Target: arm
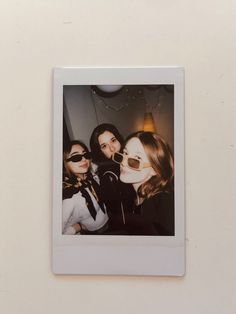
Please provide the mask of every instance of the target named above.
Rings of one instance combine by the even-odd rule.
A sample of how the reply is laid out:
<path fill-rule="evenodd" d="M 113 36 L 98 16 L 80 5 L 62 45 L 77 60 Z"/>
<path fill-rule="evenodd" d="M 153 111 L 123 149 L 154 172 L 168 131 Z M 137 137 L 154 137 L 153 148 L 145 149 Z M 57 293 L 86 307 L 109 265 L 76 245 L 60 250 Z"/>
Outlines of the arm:
<path fill-rule="evenodd" d="M 110 217 L 116 214 L 120 215 L 121 213 L 121 197 L 120 188 L 117 176 L 111 172 L 107 172 L 101 179 L 101 192 L 102 198 L 106 206 L 107 211 Z"/>
<path fill-rule="evenodd" d="M 68 223 L 70 219 L 73 212 L 74 206 L 73 198 L 71 198 L 63 200 L 62 209 L 62 233 L 66 235 L 73 235 L 80 231 L 81 229 L 81 227 L 79 223 L 71 224 L 73 225 L 68 225 Z"/>
<path fill-rule="evenodd" d="M 109 171 L 107 171 L 101 178 L 100 182 L 101 188 L 102 193 L 104 201 L 119 200 L 120 200 L 120 194 L 118 182 L 118 177 L 113 172 Z"/>

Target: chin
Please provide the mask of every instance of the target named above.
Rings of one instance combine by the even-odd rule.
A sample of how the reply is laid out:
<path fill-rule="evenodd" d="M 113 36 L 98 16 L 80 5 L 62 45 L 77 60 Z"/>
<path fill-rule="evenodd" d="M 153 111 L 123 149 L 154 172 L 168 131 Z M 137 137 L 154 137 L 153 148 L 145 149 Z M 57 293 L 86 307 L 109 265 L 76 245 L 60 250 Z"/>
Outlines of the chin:
<path fill-rule="evenodd" d="M 120 181 L 126 183 L 125 179 L 126 179 L 124 175 L 121 173 L 120 174 Z"/>
<path fill-rule="evenodd" d="M 88 169 L 83 169 L 85 170 L 80 170 L 80 174 L 86 174 L 88 171 Z"/>
<path fill-rule="evenodd" d="M 128 183 L 132 184 L 133 182 L 132 181 L 134 180 L 130 180 L 129 176 L 128 176 L 124 174 L 120 174 L 120 181 L 124 183 Z"/>

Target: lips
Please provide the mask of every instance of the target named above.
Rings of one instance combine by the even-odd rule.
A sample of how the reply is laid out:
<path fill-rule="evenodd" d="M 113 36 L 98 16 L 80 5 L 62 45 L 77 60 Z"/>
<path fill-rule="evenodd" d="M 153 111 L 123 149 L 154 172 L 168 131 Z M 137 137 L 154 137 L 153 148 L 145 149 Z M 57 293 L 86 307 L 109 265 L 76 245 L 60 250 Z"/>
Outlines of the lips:
<path fill-rule="evenodd" d="M 86 168 L 88 167 L 88 164 L 86 163 L 81 164 L 79 167 Z"/>

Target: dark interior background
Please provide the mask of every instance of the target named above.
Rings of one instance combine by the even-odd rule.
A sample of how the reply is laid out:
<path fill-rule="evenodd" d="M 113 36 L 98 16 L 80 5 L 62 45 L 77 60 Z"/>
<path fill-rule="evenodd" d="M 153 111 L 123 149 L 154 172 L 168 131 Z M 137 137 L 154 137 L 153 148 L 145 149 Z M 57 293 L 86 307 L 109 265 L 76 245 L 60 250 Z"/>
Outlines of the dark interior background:
<path fill-rule="evenodd" d="M 144 118 L 145 112 L 151 112 L 153 116 L 155 126 L 157 133 L 161 134 L 168 143 L 173 151 L 174 149 L 174 85 L 127 85 L 122 87 L 117 92 L 103 92 L 99 88 L 92 86 L 64 86 L 63 92 L 64 92 L 63 141 L 64 145 L 69 140 L 79 139 L 89 146 L 89 139 L 93 130 L 98 124 L 105 123 L 110 123 L 114 124 L 125 138 L 131 133 L 143 129 Z"/>

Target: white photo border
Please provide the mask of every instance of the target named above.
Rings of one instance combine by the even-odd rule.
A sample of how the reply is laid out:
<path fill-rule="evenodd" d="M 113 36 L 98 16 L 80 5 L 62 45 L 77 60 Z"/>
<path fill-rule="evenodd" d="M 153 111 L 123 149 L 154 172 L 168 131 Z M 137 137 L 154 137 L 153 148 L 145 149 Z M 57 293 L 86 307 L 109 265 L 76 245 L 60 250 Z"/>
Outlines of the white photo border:
<path fill-rule="evenodd" d="M 52 270 L 54 274 L 112 275 L 138 275 L 181 276 L 185 275 L 185 167 L 184 144 L 184 67 L 170 66 L 171 67 L 115 67 L 111 68 L 101 67 L 82 67 L 78 68 L 74 67 L 54 68 L 53 77 L 53 205 L 52 226 L 53 232 L 52 247 Z M 61 229 L 62 211 L 62 160 L 63 126 L 63 85 L 153 85 L 174 85 L 174 140 L 175 180 L 175 236 L 94 236 L 78 236 L 62 235 Z"/>

